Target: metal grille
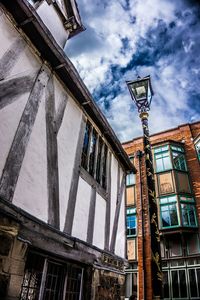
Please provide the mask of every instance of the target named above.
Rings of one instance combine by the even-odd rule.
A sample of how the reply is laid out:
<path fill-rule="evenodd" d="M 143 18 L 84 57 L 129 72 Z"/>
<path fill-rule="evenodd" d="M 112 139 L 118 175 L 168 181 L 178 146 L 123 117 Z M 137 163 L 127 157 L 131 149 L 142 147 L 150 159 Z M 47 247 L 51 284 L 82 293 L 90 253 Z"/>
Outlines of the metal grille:
<path fill-rule="evenodd" d="M 70 263 L 64 264 L 59 263 L 30 252 L 27 258 L 24 277 L 21 291 L 20 300 L 80 300 L 82 292 L 82 284 L 83 268 L 76 265 Z"/>
<path fill-rule="evenodd" d="M 45 286 L 43 295 L 43 299 L 46 300 L 55 300 L 62 299 L 63 294 L 63 290 L 65 277 L 65 271 L 63 266 L 54 262 L 48 262 L 48 264 L 45 281 Z"/>
<path fill-rule="evenodd" d="M 66 285 L 65 296 L 65 300 L 77 300 L 81 299 L 81 292 L 82 286 L 81 288 L 82 283 L 82 279 L 83 269 L 77 266 L 70 264 L 68 264 L 67 267 L 67 272 Z"/>
<path fill-rule="evenodd" d="M 20 299 L 23 300 L 37 300 L 39 299 L 39 295 L 41 282 L 43 269 L 44 263 L 44 258 L 39 256 L 35 254 L 29 254 L 27 258 L 26 267 L 26 268 L 22 285 L 22 287 Z"/>

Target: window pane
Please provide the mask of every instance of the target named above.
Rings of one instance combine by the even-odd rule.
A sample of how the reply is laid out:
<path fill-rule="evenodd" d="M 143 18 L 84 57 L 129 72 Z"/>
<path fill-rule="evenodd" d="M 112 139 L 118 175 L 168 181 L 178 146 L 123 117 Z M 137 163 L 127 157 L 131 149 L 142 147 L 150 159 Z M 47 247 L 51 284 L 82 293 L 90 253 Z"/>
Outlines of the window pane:
<path fill-rule="evenodd" d="M 178 225 L 178 220 L 176 208 L 177 207 L 170 209 L 170 213 L 171 225 L 172 226 Z"/>
<path fill-rule="evenodd" d="M 89 143 L 89 139 L 91 128 L 91 124 L 88 122 L 87 122 L 85 130 L 84 142 L 83 144 L 82 159 L 81 164 L 83 168 L 87 169 L 87 159 L 88 153 Z"/>
<path fill-rule="evenodd" d="M 195 206 L 191 204 L 181 204 L 182 218 L 183 226 L 197 226 L 196 219 L 196 215 Z"/>
<path fill-rule="evenodd" d="M 134 205 L 135 203 L 135 186 L 129 186 L 131 187 L 127 187 L 126 189 L 127 205 Z"/>
<path fill-rule="evenodd" d="M 164 170 L 172 169 L 171 168 L 171 163 L 169 155 L 167 155 L 167 156 L 163 158 Z"/>
<path fill-rule="evenodd" d="M 23 280 L 21 293 L 20 298 L 20 300 L 27 300 L 25 299 L 35 300 L 39 299 L 39 294 L 42 277 L 42 275 L 44 264 L 44 258 L 36 254 L 30 252 L 28 255 L 26 263 L 24 276 Z"/>
<path fill-rule="evenodd" d="M 132 235 L 136 235 L 136 215 L 128 215 L 127 218 L 127 234 L 128 236 Z"/>
<path fill-rule="evenodd" d="M 164 298 L 169 298 L 169 283 L 168 272 L 165 272 L 164 270 L 163 275 L 163 284 L 164 294 Z"/>
<path fill-rule="evenodd" d="M 163 171 L 164 170 L 163 163 L 162 159 L 157 159 L 156 162 L 156 171 L 159 172 Z"/>
<path fill-rule="evenodd" d="M 170 193 L 174 192 L 174 189 L 172 180 L 172 176 L 171 172 L 169 173 L 159 174 L 158 177 L 159 186 L 159 190 L 160 194 L 163 194 Z"/>
<path fill-rule="evenodd" d="M 171 169 L 171 163 L 169 155 L 169 152 L 162 152 L 164 153 L 155 154 L 156 167 L 156 171 L 159 172 L 166 170 Z"/>
<path fill-rule="evenodd" d="M 186 165 L 186 163 L 184 154 L 178 152 L 172 151 L 173 163 L 173 167 L 176 169 L 185 171 L 187 170 Z"/>
<path fill-rule="evenodd" d="M 179 295 L 179 291 L 178 278 L 178 271 L 173 271 L 171 272 L 172 276 L 172 286 L 173 298 L 177 297 L 178 299 Z"/>
<path fill-rule="evenodd" d="M 135 183 L 135 174 L 133 173 L 131 173 L 127 175 L 126 178 L 126 185 L 128 186 L 136 184 Z"/>
<path fill-rule="evenodd" d="M 178 190 L 179 192 L 183 192 L 190 193 L 190 187 L 189 182 L 188 175 L 184 173 L 177 172 L 176 175 L 176 177 L 178 185 Z"/>
<path fill-rule="evenodd" d="M 43 299 L 47 299 L 51 300 L 56 299 L 62 299 L 64 283 L 65 279 L 64 267 L 56 263 L 50 262 L 48 262 L 48 266 L 47 271 L 45 285 L 43 297 Z"/>
<path fill-rule="evenodd" d="M 190 233 L 192 234 L 188 235 L 186 240 L 187 242 L 187 251 L 189 255 L 196 254 L 198 254 L 200 252 L 199 249 L 199 238 L 198 234 L 194 234 Z"/>
<path fill-rule="evenodd" d="M 195 273 L 195 269 L 190 269 L 189 271 L 189 275 L 190 291 L 191 297 L 196 297 L 198 296 L 197 289 L 197 285 Z"/>
<path fill-rule="evenodd" d="M 171 204 L 173 205 L 163 205 L 161 206 L 161 210 L 162 226 L 165 227 L 174 226 L 178 225 L 178 220 L 176 204 Z"/>
<path fill-rule="evenodd" d="M 169 252 L 171 257 L 181 256 L 182 254 L 182 246 L 180 236 L 176 236 L 174 237 L 170 237 L 169 242 Z"/>
<path fill-rule="evenodd" d="M 90 145 L 89 152 L 89 172 L 93 177 L 94 173 L 94 167 L 95 155 L 96 145 L 97 137 L 97 133 L 93 127 L 93 131 L 92 133 Z"/>
<path fill-rule="evenodd" d="M 102 166 L 103 164 L 102 169 L 102 187 L 106 189 L 106 185 L 107 173 L 106 175 L 107 167 L 107 156 L 108 150 L 107 145 L 104 144 L 104 151 L 102 159 Z"/>
<path fill-rule="evenodd" d="M 130 298 L 129 297 L 132 295 L 132 283 L 133 285 L 132 280 L 132 273 L 127 273 L 126 276 L 126 297 Z"/>
<path fill-rule="evenodd" d="M 163 207 L 161 210 L 162 224 L 163 227 L 169 227 L 171 225 L 170 222 L 170 216 L 168 210 L 166 211 L 165 209 L 165 212 Z"/>
<path fill-rule="evenodd" d="M 101 178 L 100 179 L 101 165 L 101 159 L 102 153 L 103 141 L 101 137 L 99 137 L 98 153 L 97 158 L 96 174 L 96 178 L 97 182 L 101 183 L 100 182 Z"/>
<path fill-rule="evenodd" d="M 200 139 L 195 145 L 195 146 L 197 153 L 198 158 L 200 161 Z"/>
<path fill-rule="evenodd" d="M 187 290 L 186 281 L 186 277 L 185 270 L 179 270 L 179 274 L 180 288 L 180 297 L 187 297 Z"/>
<path fill-rule="evenodd" d="M 133 260 L 136 259 L 136 239 L 128 239 L 127 242 L 127 250 L 128 258 L 129 260 Z"/>
<path fill-rule="evenodd" d="M 196 269 L 197 279 L 198 287 L 199 293 L 199 297 L 200 295 L 200 269 Z"/>

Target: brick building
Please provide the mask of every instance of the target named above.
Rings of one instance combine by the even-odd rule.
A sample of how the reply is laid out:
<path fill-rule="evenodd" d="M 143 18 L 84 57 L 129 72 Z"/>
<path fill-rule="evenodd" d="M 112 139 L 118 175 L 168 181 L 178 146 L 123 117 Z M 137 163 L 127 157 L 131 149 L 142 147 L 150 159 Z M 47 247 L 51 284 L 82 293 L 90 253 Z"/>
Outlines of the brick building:
<path fill-rule="evenodd" d="M 151 140 L 154 162 L 155 180 L 160 234 L 163 277 L 163 299 L 200 299 L 200 253 L 199 234 L 200 230 L 199 226 L 200 220 L 200 122 L 189 124 L 184 124 L 172 129 L 151 136 Z M 127 269 L 126 292 L 127 298 L 132 294 L 137 294 L 137 299 L 152 299 L 151 280 L 151 262 L 150 239 L 148 207 L 145 163 L 143 154 L 143 139 L 140 137 L 127 142 L 123 144 L 125 150 L 133 161 L 138 171 L 136 175 L 132 174 L 127 177 L 127 248 L 129 263 L 129 268 Z"/>

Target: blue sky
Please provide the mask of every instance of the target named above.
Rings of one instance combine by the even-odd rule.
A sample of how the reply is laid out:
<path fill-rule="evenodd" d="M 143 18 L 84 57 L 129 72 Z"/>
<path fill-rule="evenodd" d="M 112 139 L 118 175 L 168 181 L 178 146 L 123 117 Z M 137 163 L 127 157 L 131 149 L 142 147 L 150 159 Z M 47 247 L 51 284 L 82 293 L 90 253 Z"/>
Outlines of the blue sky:
<path fill-rule="evenodd" d="M 137 79 L 138 74 L 142 77 L 150 74 L 154 93 L 149 119 L 150 133 L 154 133 L 171 128 L 183 123 L 199 121 L 200 119 L 200 1 L 184 0 L 108 0 L 77 0 L 82 20 L 87 30 L 67 42 L 66 53 L 74 64 L 83 80 L 121 141 L 129 140 L 142 134 L 141 126 L 136 107 L 132 101 L 128 90 L 125 81 Z"/>

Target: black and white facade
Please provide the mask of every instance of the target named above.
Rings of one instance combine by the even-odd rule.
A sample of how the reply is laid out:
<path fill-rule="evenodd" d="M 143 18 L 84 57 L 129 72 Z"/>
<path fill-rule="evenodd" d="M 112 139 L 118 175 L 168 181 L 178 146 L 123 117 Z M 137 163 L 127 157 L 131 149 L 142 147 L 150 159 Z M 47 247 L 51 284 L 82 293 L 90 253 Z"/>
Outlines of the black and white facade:
<path fill-rule="evenodd" d="M 2 0 L 0 6 L 0 134 L 0 299 L 42 300 L 51 299 L 124 299 L 124 263 L 126 263 L 125 234 L 125 175 L 135 170 L 115 135 L 89 93 L 74 67 L 62 49 L 67 40 L 83 30 L 77 6 L 74 0 L 46 0 L 40 1 L 28 0 Z"/>

